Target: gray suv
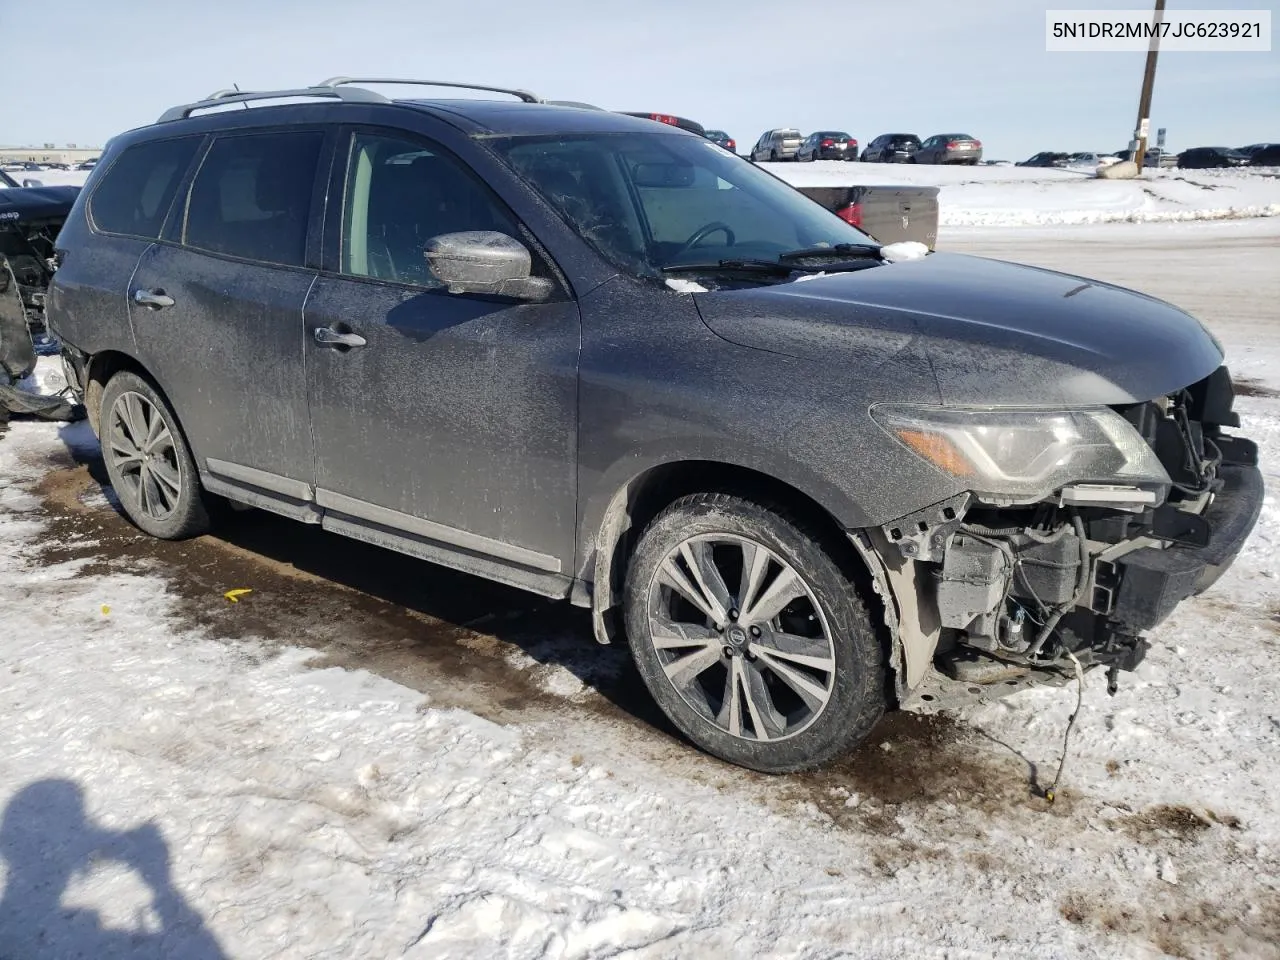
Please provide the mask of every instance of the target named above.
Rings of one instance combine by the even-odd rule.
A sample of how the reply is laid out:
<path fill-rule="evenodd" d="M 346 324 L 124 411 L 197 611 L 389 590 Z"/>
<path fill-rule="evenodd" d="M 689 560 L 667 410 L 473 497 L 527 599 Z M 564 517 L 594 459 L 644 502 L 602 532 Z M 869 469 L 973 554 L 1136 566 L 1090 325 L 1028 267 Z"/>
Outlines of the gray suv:
<path fill-rule="evenodd" d="M 1221 347 L 1196 319 L 1165 303 L 1106 284 L 1011 264 L 940 253 L 905 260 L 761 169 L 682 129 L 610 113 L 548 104 L 525 92 L 494 100 L 387 100 L 361 83 L 339 79 L 301 90 L 225 95 L 171 109 L 156 123 L 113 139 L 59 235 L 48 315 L 100 440 L 107 473 L 130 520 L 155 537 L 186 538 L 206 530 L 220 497 L 588 608 L 600 643 L 626 639 L 641 678 L 673 723 L 697 745 L 727 760 L 770 773 L 813 767 L 864 739 L 888 707 L 927 711 L 1044 682 L 1060 683 L 1075 667 L 1130 670 L 1144 657 L 1144 633 L 1229 566 L 1256 521 L 1263 493 L 1254 444 L 1241 436 Z"/>
<path fill-rule="evenodd" d="M 765 131 L 750 151 L 750 159 L 754 161 L 769 161 L 776 162 L 797 159 L 803 136 L 798 130 L 790 128 Z"/>

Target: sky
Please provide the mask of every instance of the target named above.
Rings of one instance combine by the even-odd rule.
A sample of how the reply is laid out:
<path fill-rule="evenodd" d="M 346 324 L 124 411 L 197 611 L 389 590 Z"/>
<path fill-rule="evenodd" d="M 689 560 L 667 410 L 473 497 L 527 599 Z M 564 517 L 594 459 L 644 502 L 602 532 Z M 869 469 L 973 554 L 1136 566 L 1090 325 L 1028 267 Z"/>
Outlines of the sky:
<path fill-rule="evenodd" d="M 811 0 L 792 3 L 758 0 L 549 0 L 541 4 L 503 0 L 360 0 L 226 0 L 198 5 L 179 0 L 61 0 L 55 6 L 0 0 L 0 38 L 5 38 L 0 96 L 0 145 L 100 144 L 117 132 L 154 121 L 165 108 L 237 84 L 244 90 L 304 86 L 334 75 L 416 77 L 521 87 L 551 99 L 586 101 L 608 109 L 672 112 L 730 132 L 743 152 L 768 128 L 844 129 L 864 143 L 883 132 L 969 133 L 983 140 L 987 159 L 1021 159 L 1041 150 L 1118 150 L 1133 132 L 1145 57 L 1143 53 L 1049 53 L 1044 50 L 1045 9 L 1126 9 L 1149 6 L 1151 0 Z M 1265 53 L 1161 53 L 1154 94 L 1151 128 L 1167 126 L 1170 149 L 1280 140 L 1280 45 Z M 1276 0 L 1168 0 L 1168 9 L 1271 9 L 1277 25 Z"/>

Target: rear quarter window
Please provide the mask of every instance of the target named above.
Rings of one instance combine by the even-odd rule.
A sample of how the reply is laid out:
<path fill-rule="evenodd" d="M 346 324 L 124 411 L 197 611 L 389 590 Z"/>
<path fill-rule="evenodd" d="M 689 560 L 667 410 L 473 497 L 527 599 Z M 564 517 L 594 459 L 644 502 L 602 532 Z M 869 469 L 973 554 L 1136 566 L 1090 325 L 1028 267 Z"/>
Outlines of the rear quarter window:
<path fill-rule="evenodd" d="M 146 142 L 127 147 L 111 166 L 93 192 L 88 204 L 89 217 L 94 228 L 102 232 L 152 239 L 159 236 L 175 194 L 204 136 L 192 136 Z"/>
<path fill-rule="evenodd" d="M 304 262 L 312 193 L 323 136 L 321 131 L 299 131 L 220 136 L 210 148 L 194 180 L 187 205 L 183 243 L 196 249 L 275 264 L 301 266 Z"/>

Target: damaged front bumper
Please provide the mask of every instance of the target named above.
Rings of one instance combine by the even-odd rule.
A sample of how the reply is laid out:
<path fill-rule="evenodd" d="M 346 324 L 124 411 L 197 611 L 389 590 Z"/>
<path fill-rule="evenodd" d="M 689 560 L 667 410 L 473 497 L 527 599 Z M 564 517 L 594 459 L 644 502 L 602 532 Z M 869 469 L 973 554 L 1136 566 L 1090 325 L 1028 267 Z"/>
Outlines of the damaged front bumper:
<path fill-rule="evenodd" d="M 1224 463 L 1218 470 L 1224 485 L 1202 516 L 1209 529 L 1208 541 L 1202 546 L 1176 544 L 1162 549 L 1155 546 L 1145 547 L 1125 555 L 1116 562 L 1118 582 L 1111 618 L 1135 631 L 1150 629 L 1166 619 L 1180 602 L 1208 590 L 1230 566 L 1243 547 L 1259 516 L 1265 493 L 1262 475 L 1255 461 L 1251 463 Z"/>
<path fill-rule="evenodd" d="M 1164 620 L 1182 601 L 1209 588 L 1238 556 L 1260 515 L 1264 492 L 1255 443 L 1223 432 L 1223 427 L 1238 427 L 1226 368 L 1175 395 L 1115 410 L 1139 432 L 1162 462 L 1170 481 L 1167 497 L 1151 498 L 1135 486 L 1071 485 L 1034 504 L 1000 505 L 967 492 L 854 537 L 885 601 L 886 623 L 895 637 L 894 664 L 900 706 L 923 713 L 1008 694 L 1032 685 L 1064 683 L 1074 675 L 1075 660 L 1086 669 L 1106 665 L 1113 692 L 1118 671 L 1135 669 L 1149 649 L 1143 634 Z"/>

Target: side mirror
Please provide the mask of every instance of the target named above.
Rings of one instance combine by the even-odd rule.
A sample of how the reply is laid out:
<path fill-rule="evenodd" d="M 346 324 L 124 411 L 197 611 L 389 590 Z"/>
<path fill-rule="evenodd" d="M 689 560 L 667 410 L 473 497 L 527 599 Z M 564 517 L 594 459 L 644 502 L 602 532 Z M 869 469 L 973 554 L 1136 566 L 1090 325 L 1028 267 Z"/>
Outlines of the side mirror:
<path fill-rule="evenodd" d="M 529 250 L 519 241 L 505 234 L 492 231 L 465 231 L 436 236 L 427 241 L 424 252 L 428 267 L 452 294 L 484 294 L 506 296 L 528 301 L 546 301 L 554 291 L 554 284 L 550 279 L 530 276 L 532 262 Z"/>
<path fill-rule="evenodd" d="M 31 178 L 24 178 L 22 182 L 23 187 L 28 188 L 34 188 L 43 187 L 44 184 L 42 180 Z"/>

